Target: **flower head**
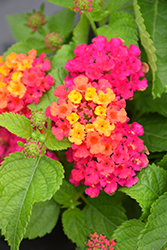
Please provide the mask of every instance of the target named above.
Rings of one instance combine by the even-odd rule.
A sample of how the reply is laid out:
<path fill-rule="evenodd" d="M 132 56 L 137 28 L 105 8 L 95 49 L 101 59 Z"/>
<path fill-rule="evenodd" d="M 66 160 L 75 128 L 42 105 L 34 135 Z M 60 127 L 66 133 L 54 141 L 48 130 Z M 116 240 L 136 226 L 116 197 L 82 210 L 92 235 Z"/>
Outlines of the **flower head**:
<path fill-rule="evenodd" d="M 34 13 L 30 15 L 29 16 L 29 17 L 27 21 L 27 26 L 31 28 L 32 28 L 32 32 L 34 32 L 39 28 L 46 23 L 44 14 L 42 13 L 40 13 L 36 12 L 38 13 Z"/>

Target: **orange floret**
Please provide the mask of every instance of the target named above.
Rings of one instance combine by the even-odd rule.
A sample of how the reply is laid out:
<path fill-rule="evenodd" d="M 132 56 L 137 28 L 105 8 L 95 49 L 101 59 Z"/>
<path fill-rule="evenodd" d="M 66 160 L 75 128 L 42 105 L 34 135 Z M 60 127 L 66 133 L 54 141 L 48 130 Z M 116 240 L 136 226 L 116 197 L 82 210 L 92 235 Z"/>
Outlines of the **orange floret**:
<path fill-rule="evenodd" d="M 0 90 L 0 109 L 2 109 L 6 108 L 8 103 L 7 100 L 8 91 L 7 91 L 6 87 L 1 87 Z"/>
<path fill-rule="evenodd" d="M 63 118 L 71 114 L 73 107 L 74 106 L 70 103 L 68 103 L 68 104 L 64 102 L 65 103 L 58 104 L 55 102 L 53 102 L 50 107 L 51 115 L 53 116 L 57 116 L 58 114 L 58 116 Z"/>
<path fill-rule="evenodd" d="M 96 154 L 101 153 L 101 150 L 102 152 L 105 148 L 105 147 L 101 142 L 101 138 L 98 132 L 94 131 L 90 131 L 92 132 L 88 132 L 86 142 L 87 146 L 90 147 L 90 151 L 92 154 Z"/>
<path fill-rule="evenodd" d="M 17 81 L 10 81 L 9 85 L 7 86 L 7 90 L 14 96 L 18 96 L 20 100 L 22 97 L 23 97 L 27 89 L 26 88 L 20 81 L 16 82 Z"/>
<path fill-rule="evenodd" d="M 11 52 L 7 57 L 6 55 L 5 61 L 6 59 L 5 64 L 9 69 L 16 69 L 17 67 L 17 65 L 18 61 L 16 60 L 17 54 L 15 52 Z"/>
<path fill-rule="evenodd" d="M 85 92 L 87 88 L 88 78 L 87 77 L 83 75 L 81 75 L 77 76 L 77 77 L 73 79 L 74 84 L 76 85 L 76 89 L 80 91 L 81 92 Z"/>

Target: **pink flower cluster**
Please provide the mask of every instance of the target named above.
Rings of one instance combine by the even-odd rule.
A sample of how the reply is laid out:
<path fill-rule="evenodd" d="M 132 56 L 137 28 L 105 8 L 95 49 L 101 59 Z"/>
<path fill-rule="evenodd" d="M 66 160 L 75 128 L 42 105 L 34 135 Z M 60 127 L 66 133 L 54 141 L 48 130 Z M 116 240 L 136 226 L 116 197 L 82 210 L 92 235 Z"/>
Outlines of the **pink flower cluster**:
<path fill-rule="evenodd" d="M 109 240 L 106 239 L 106 236 L 103 236 L 101 233 L 99 237 L 96 232 L 95 233 L 90 235 L 91 236 L 91 240 L 88 240 L 88 243 L 86 244 L 89 248 L 86 249 L 89 250 L 114 250 L 114 245 L 115 247 L 116 243 L 113 239 Z"/>
<path fill-rule="evenodd" d="M 73 59 L 68 61 L 65 67 L 70 73 L 66 78 L 67 88 L 73 84 L 73 79 L 80 74 L 84 74 L 92 81 L 96 81 L 100 79 L 105 79 L 109 81 L 111 85 L 111 88 L 117 96 L 121 96 L 122 98 L 127 99 L 133 97 L 134 91 L 139 90 L 145 90 L 147 86 L 147 82 L 146 78 L 140 79 L 147 72 L 148 68 L 143 66 L 140 59 L 140 50 L 136 45 L 131 44 L 129 50 L 123 43 L 124 41 L 118 38 L 111 38 L 109 42 L 107 41 L 106 37 L 98 36 L 92 40 L 93 43 L 89 45 L 85 44 L 77 46 L 74 51 L 75 55 Z"/>
<path fill-rule="evenodd" d="M 46 109 L 46 115 L 50 117 L 53 122 L 52 132 L 58 140 L 62 140 L 63 136 L 67 137 L 72 144 L 71 148 L 66 153 L 68 162 L 74 162 L 74 168 L 71 173 L 70 178 L 70 182 L 76 186 L 81 183 L 87 186 L 85 193 L 91 197 L 95 197 L 99 195 L 100 190 L 104 190 L 106 193 L 111 194 L 117 190 L 118 185 L 130 187 L 135 184 L 138 180 L 136 172 L 147 166 L 148 162 L 146 155 L 147 151 L 142 140 L 138 137 L 144 133 L 143 127 L 137 123 L 128 124 L 129 119 L 127 118 L 125 109 L 126 105 L 125 99 L 131 98 L 135 90 L 143 90 L 147 87 L 147 82 L 145 78 L 141 79 L 147 68 L 146 64 L 142 64 L 139 58 L 140 52 L 139 48 L 132 44 L 128 50 L 120 38 L 112 38 L 108 43 L 105 37 L 99 36 L 93 39 L 93 44 L 87 45 L 80 45 L 76 47 L 75 52 L 76 56 L 66 64 L 65 68 L 69 70 L 70 74 L 65 79 L 66 85 L 57 86 L 53 94 L 58 97 L 58 103 L 54 102 Z"/>
<path fill-rule="evenodd" d="M 0 166 L 1 164 L 1 163 L 4 159 L 6 157 L 11 153 L 15 152 L 16 151 L 21 152 L 22 150 L 23 149 L 19 146 L 18 146 L 17 142 L 18 140 L 21 141 L 25 142 L 25 140 L 21 138 L 20 138 L 15 135 L 11 133 L 6 129 L 2 127 L 0 127 Z"/>
<path fill-rule="evenodd" d="M 51 67 L 50 61 L 48 59 L 44 59 L 46 55 L 43 52 L 38 58 L 36 57 L 37 53 L 33 48 L 32 50 L 28 52 L 28 55 L 22 54 L 17 54 L 13 52 L 6 57 L 5 61 L 0 63 L 0 113 L 7 112 L 11 112 L 23 114 L 27 115 L 31 114 L 27 106 L 34 101 L 37 105 L 40 98 L 43 94 L 47 90 L 54 84 L 54 79 L 50 75 L 46 75 L 45 71 L 48 71 Z"/>

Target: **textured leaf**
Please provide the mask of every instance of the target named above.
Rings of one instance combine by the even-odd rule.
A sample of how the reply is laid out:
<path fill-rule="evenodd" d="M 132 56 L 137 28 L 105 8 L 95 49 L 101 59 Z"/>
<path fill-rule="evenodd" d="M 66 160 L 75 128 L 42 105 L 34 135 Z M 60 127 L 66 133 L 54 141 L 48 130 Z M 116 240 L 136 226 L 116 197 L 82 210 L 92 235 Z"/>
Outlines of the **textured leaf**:
<path fill-rule="evenodd" d="M 115 198 L 116 197 L 110 197 L 109 195 L 101 193 L 97 198 L 91 199 L 93 198 L 88 198 L 87 200 L 87 204 L 84 209 L 83 212 L 84 212 L 87 224 L 89 227 L 94 229 L 97 233 L 98 234 L 102 234 L 106 235 L 106 237 L 110 239 L 112 235 L 114 230 L 123 222 L 127 219 L 124 208 L 121 205 Z"/>
<path fill-rule="evenodd" d="M 124 40 L 126 45 L 129 47 L 129 45 L 133 43 L 133 44 L 138 45 L 137 41 L 138 41 L 136 25 L 135 21 L 131 15 L 127 13 L 119 12 L 117 13 L 115 13 L 110 17 L 109 24 L 104 26 L 97 29 L 98 34 L 106 36 L 108 40 L 112 37 L 118 37 Z"/>
<path fill-rule="evenodd" d="M 111 0 L 107 8 L 107 9 L 111 14 L 118 10 L 121 6 L 128 2 L 130 0 L 118 0 L 120 1 L 116 0 Z"/>
<path fill-rule="evenodd" d="M 47 0 L 47 1 L 55 4 L 61 6 L 65 7 L 69 7 L 74 6 L 74 4 L 73 0 Z"/>
<path fill-rule="evenodd" d="M 157 69 L 156 63 L 155 63 L 157 59 L 156 57 L 155 50 L 156 50 L 153 44 L 153 42 L 151 38 L 149 32 L 148 34 L 147 29 L 145 25 L 145 20 L 144 20 L 142 15 L 141 10 L 138 4 L 139 1 L 135 0 L 134 1 L 134 9 L 136 18 L 136 22 L 138 26 L 140 37 L 141 43 L 145 50 L 148 58 L 148 62 L 151 68 L 153 78 L 153 82 L 155 78 L 155 72 Z M 150 13 L 150 9 L 146 9 L 149 10 Z M 147 2 L 146 0 L 145 2 Z"/>
<path fill-rule="evenodd" d="M 67 70 L 64 69 L 64 67 L 58 67 L 60 68 L 56 68 L 52 69 L 50 73 L 49 74 L 54 78 L 55 82 L 54 88 L 55 87 L 63 84 L 64 80 L 64 79 L 67 75 Z"/>
<path fill-rule="evenodd" d="M 75 197 L 77 193 L 73 185 L 65 180 L 63 180 L 63 183 L 60 188 L 55 194 L 54 197 L 55 201 L 61 204 L 65 204 L 69 203 L 73 200 L 74 200 Z"/>
<path fill-rule="evenodd" d="M 158 165 L 166 170 L 167 170 L 167 154 L 165 155 L 164 156 L 158 164 Z"/>
<path fill-rule="evenodd" d="M 117 243 L 114 249 L 117 250 L 132 250 L 136 249 L 137 245 L 137 239 L 142 229 L 143 231 L 144 227 L 145 224 L 138 220 L 134 219 L 135 220 L 130 220 L 125 222 L 115 230 L 114 234 L 112 237 Z"/>
<path fill-rule="evenodd" d="M 151 93 L 151 86 L 149 86 L 144 92 L 140 93 L 141 92 L 135 93 L 137 94 L 136 97 L 138 96 L 137 106 L 136 104 L 137 109 L 141 112 L 146 113 L 152 112 L 152 113 L 156 112 L 166 117 L 167 117 L 167 94 L 165 93 L 162 94 L 161 98 L 159 98 L 153 99 L 153 97 Z"/>
<path fill-rule="evenodd" d="M 157 63 L 157 70 L 155 73 L 155 80 L 153 84 L 153 96 L 156 97 L 160 97 L 163 92 L 167 92 L 166 84 L 166 80 L 167 58 L 167 46 L 166 48 L 167 40 L 167 35 L 166 31 L 167 27 L 167 1 L 163 0 L 155 0 L 151 1 L 147 0 L 143 1 L 144 0 L 138 0 L 138 4 L 140 5 L 140 10 L 144 19 L 145 24 L 146 28 L 150 35 L 153 41 L 153 45 L 154 45 L 156 49 Z"/>
<path fill-rule="evenodd" d="M 56 54 L 53 58 L 51 62 L 52 68 L 57 68 L 64 67 L 64 66 L 67 62 L 69 60 L 73 58 L 74 56 L 74 52 L 73 52 L 75 48 L 76 45 L 73 43 L 66 45 L 62 45 L 61 49 L 58 50 Z"/>
<path fill-rule="evenodd" d="M 18 136 L 19 137 L 25 138 L 29 138 L 33 129 L 31 123 L 30 125 L 29 119 L 22 115 L 12 113 L 8 113 L 6 112 L 2 114 L 0 114 L 0 126 L 4 127 L 10 131 L 12 133 Z"/>
<path fill-rule="evenodd" d="M 66 8 L 64 8 L 59 12 L 52 16 L 50 18 L 48 21 L 48 25 L 50 32 L 59 33 L 62 38 L 64 38 L 68 36 L 72 29 L 74 24 L 74 19 L 75 13 L 72 11 Z"/>
<path fill-rule="evenodd" d="M 34 203 L 32 210 L 32 214 L 31 215 L 30 220 L 26 229 L 26 234 L 25 232 L 24 238 L 34 239 L 35 238 L 39 237 L 43 237 L 45 234 L 50 233 L 55 226 L 57 222 L 59 216 L 60 210 L 60 206 L 52 199 L 44 202 L 40 202 Z"/>
<path fill-rule="evenodd" d="M 79 22 L 75 27 L 73 30 L 73 41 L 78 45 L 83 44 L 88 42 L 89 28 L 89 22 L 87 18 L 84 14 L 82 14 Z"/>
<path fill-rule="evenodd" d="M 12 154 L 3 161 L 2 166 L 0 170 L 0 228 L 2 229 L 2 233 L 5 237 L 11 247 L 11 250 L 19 250 L 19 245 L 24 236 L 29 219 L 31 213 L 32 205 L 36 202 L 44 201 L 50 199 L 53 195 L 59 188 L 62 182 L 63 174 L 64 171 L 62 166 L 59 162 L 49 158 L 45 156 L 34 159 L 32 158 L 25 158 L 23 153 L 16 152 Z"/>
<path fill-rule="evenodd" d="M 128 188 L 126 187 L 120 188 L 119 190 L 124 192 L 131 197 L 137 201 L 141 207 L 143 212 L 143 217 L 147 216 L 150 212 L 150 208 L 153 202 L 155 202 L 159 197 L 161 195 L 167 190 L 167 173 L 164 169 L 157 167 L 154 163 L 153 165 L 149 165 L 138 174 L 139 182 L 133 186 Z"/>
<path fill-rule="evenodd" d="M 46 52 L 47 54 L 48 50 L 47 51 L 46 47 L 44 43 L 44 40 L 42 40 L 38 38 L 28 38 L 27 40 L 21 41 L 14 44 L 10 47 L 9 48 L 4 54 L 4 58 L 5 57 L 11 53 L 12 52 L 14 52 L 19 54 L 20 53 L 28 54 L 28 51 L 32 49 L 33 49 L 37 50 L 38 54 L 43 53 L 41 52 Z"/>
<path fill-rule="evenodd" d="M 141 233 L 139 237 L 138 246 L 137 250 L 149 250 L 153 249 L 158 250 L 165 250 L 167 246 L 167 193 L 166 193 L 160 197 L 152 206 L 151 210 L 151 214 L 148 219 L 148 221 L 146 225 L 144 230 Z"/>
<path fill-rule="evenodd" d="M 32 34 L 32 29 L 27 26 L 27 19 L 28 21 L 27 14 L 25 13 L 21 13 L 19 14 L 7 15 L 6 18 L 10 26 L 11 31 L 14 37 L 17 41 L 25 40 L 30 37 L 32 37 L 32 39 L 37 38 L 41 38 L 41 35 L 37 32 L 36 32 Z"/>
<path fill-rule="evenodd" d="M 37 104 L 36 104 L 33 102 L 27 106 L 32 110 L 38 110 L 42 109 L 45 113 L 46 108 L 51 105 L 52 102 L 57 100 L 57 99 L 53 94 L 55 87 L 55 85 L 53 85 L 48 91 L 44 93 L 40 99 L 40 102 Z"/>
<path fill-rule="evenodd" d="M 152 114 L 144 117 L 139 120 L 139 123 L 143 125 L 144 129 L 144 135 L 140 138 L 142 138 L 149 151 L 154 152 L 158 151 L 159 152 L 166 151 L 167 149 L 167 119 L 164 117 L 157 114 L 156 116 L 153 114 Z"/>
<path fill-rule="evenodd" d="M 45 143 L 45 145 L 48 149 L 53 150 L 57 150 L 55 151 L 62 150 L 69 148 L 71 145 L 71 144 L 67 138 L 65 138 L 61 141 L 57 140 L 54 135 L 53 135 L 51 131 L 48 131 L 47 136 Z"/>
<path fill-rule="evenodd" d="M 87 226 L 85 222 L 84 214 L 83 213 L 80 209 L 76 208 L 72 209 L 69 208 L 63 213 L 62 218 L 63 229 L 68 238 L 70 239 L 80 247 L 83 247 L 86 240 L 86 238 L 88 235 L 88 230 Z"/>

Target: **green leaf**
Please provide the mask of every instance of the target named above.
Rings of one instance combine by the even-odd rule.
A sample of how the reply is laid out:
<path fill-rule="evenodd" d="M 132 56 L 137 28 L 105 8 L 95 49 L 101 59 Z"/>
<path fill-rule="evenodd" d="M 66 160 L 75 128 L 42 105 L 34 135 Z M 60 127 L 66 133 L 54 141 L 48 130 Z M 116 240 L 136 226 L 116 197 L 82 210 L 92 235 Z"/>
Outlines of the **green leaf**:
<path fill-rule="evenodd" d="M 111 197 L 106 194 L 102 193 L 96 198 L 88 198 L 87 200 L 87 204 L 85 207 L 83 211 L 85 215 L 86 221 L 88 226 L 96 231 L 98 235 L 103 234 L 109 239 L 111 239 L 111 237 L 115 229 L 124 222 L 127 218 L 125 214 L 125 210 L 124 209 L 119 201 L 117 201 L 115 197 Z"/>
<path fill-rule="evenodd" d="M 4 53 L 4 58 L 12 52 L 14 52 L 18 54 L 21 53 L 28 54 L 28 51 L 32 49 L 38 50 L 37 51 L 38 55 L 39 54 L 43 52 L 48 52 L 44 43 L 44 39 L 42 40 L 38 38 L 28 38 L 27 40 L 21 41 L 14 44 Z"/>
<path fill-rule="evenodd" d="M 98 34 L 101 35 L 106 36 L 108 40 L 113 37 L 118 37 L 124 40 L 126 45 L 129 47 L 129 45 L 133 43 L 133 44 L 138 45 L 137 41 L 138 41 L 136 25 L 135 21 L 131 15 L 127 13 L 119 12 L 118 13 L 114 13 L 110 18 L 109 24 L 104 26 L 97 29 Z"/>
<path fill-rule="evenodd" d="M 16 152 L 5 158 L 0 169 L 0 228 L 2 229 L 2 233 L 5 237 L 11 247 L 11 250 L 19 250 L 19 245 L 25 233 L 26 229 L 31 213 L 32 205 L 36 202 L 44 201 L 50 199 L 53 195 L 59 188 L 62 182 L 64 170 L 60 162 L 54 160 L 45 156 L 36 158 L 37 159 L 29 158 L 25 158 L 24 154 Z"/>
<path fill-rule="evenodd" d="M 142 118 L 138 121 L 144 128 L 144 135 L 140 138 L 142 138 L 149 151 L 154 152 L 158 151 L 159 152 L 166 151 L 167 149 L 167 119 L 164 117 L 157 114 L 156 117 L 153 113 Z"/>
<path fill-rule="evenodd" d="M 167 170 L 167 154 L 165 155 L 164 156 L 162 159 L 158 164 L 160 167 L 166 170 Z"/>
<path fill-rule="evenodd" d="M 45 142 L 45 146 L 49 149 L 51 150 L 55 150 L 57 151 L 66 149 L 70 147 L 71 145 L 71 144 L 67 138 L 65 138 L 61 141 L 57 140 L 54 135 L 53 135 L 51 131 L 48 131 L 47 133 L 47 137 Z"/>
<path fill-rule="evenodd" d="M 5 112 L 6 113 L 0 114 L 0 126 L 4 127 L 10 131 L 12 133 L 18 136 L 19 137 L 25 138 L 29 138 L 33 129 L 32 125 L 30 123 L 28 118 L 22 115 L 17 114 L 13 113 L 9 113 Z"/>
<path fill-rule="evenodd" d="M 72 209 L 69 208 L 63 213 L 62 218 L 63 229 L 68 238 L 72 240 L 72 242 L 76 243 L 78 247 L 83 247 L 86 240 L 86 238 L 88 235 L 88 230 L 87 226 L 85 222 L 84 214 L 83 213 L 80 209 L 76 208 Z"/>
<path fill-rule="evenodd" d="M 150 84 L 146 91 L 145 91 L 141 93 L 141 92 L 136 93 L 136 97 L 138 97 L 136 108 L 141 112 L 146 113 L 152 112 L 152 113 L 156 112 L 166 117 L 167 117 L 167 94 L 165 93 L 162 94 L 161 98 L 159 98 L 153 99 L 153 97 L 151 93 L 151 88 Z"/>
<path fill-rule="evenodd" d="M 142 209 L 143 214 L 142 217 L 144 217 L 148 216 L 150 212 L 150 208 L 153 202 L 155 202 L 159 197 L 161 195 L 167 190 L 167 172 L 163 169 L 153 164 L 154 165 L 149 165 L 138 174 L 139 182 L 133 186 L 128 188 L 126 187 L 120 188 L 119 190 L 125 193 L 134 199 L 138 202 Z"/>
<path fill-rule="evenodd" d="M 145 50 L 148 58 L 148 62 L 151 68 L 153 79 L 153 83 L 155 79 L 155 73 L 157 69 L 156 63 L 155 63 L 157 59 L 156 57 L 155 50 L 156 50 L 153 44 L 153 42 L 151 38 L 149 33 L 147 32 L 145 24 L 145 20 L 143 18 L 140 7 L 137 0 L 134 0 L 134 9 L 136 18 L 136 22 L 138 26 L 141 43 Z M 150 8 L 149 11 L 150 13 Z"/>
<path fill-rule="evenodd" d="M 73 6 L 74 6 L 74 1 L 72 0 L 47 0 L 47 1 L 55 4 L 60 6 L 67 7 L 67 8 Z"/>
<path fill-rule="evenodd" d="M 152 206 L 151 210 L 151 214 L 148 219 L 148 221 L 146 225 L 144 230 L 141 233 L 139 237 L 138 246 L 137 250 L 151 250 L 149 249 L 165 250 L 167 246 L 167 193 L 166 193 L 160 197 Z"/>
<path fill-rule="evenodd" d="M 137 245 L 137 239 L 142 229 L 143 231 L 144 227 L 145 224 L 138 220 L 135 219 L 124 222 L 121 226 L 120 226 L 116 229 L 112 237 L 117 243 L 115 247 L 113 248 L 116 250 L 121 250 L 125 249 L 132 250 L 136 249 Z"/>
<path fill-rule="evenodd" d="M 157 70 L 155 73 L 155 80 L 153 84 L 153 92 L 152 92 L 154 97 L 160 97 L 163 92 L 167 92 L 166 83 L 166 79 L 167 57 L 167 49 L 166 45 L 167 41 L 167 35 L 166 31 L 167 27 L 166 19 L 167 15 L 167 2 L 163 0 L 157 0 L 151 1 L 147 0 L 143 1 L 144 0 L 138 0 L 138 3 L 140 7 L 140 10 L 144 19 L 145 24 L 146 28 L 150 35 L 156 50 L 155 55 L 156 53 L 157 61 Z M 152 64 L 151 62 L 150 65 Z"/>
<path fill-rule="evenodd" d="M 111 0 L 107 8 L 107 9 L 110 13 L 111 14 L 112 14 L 116 11 L 122 6 L 130 0 L 118 0 L 120 1 L 116 0 Z"/>
<path fill-rule="evenodd" d="M 53 94 L 55 87 L 55 85 L 53 85 L 48 91 L 44 93 L 40 99 L 40 100 L 38 104 L 36 104 L 33 102 L 27 106 L 31 109 L 29 110 L 35 110 L 33 111 L 40 110 L 42 109 L 45 113 L 46 108 L 51 105 L 52 102 L 57 100 L 57 99 Z"/>
<path fill-rule="evenodd" d="M 54 88 L 55 87 L 63 84 L 64 80 L 64 79 L 67 75 L 68 71 L 63 68 L 65 67 L 61 67 L 57 68 L 53 68 L 50 72 L 49 74 L 54 78 L 55 82 Z"/>
<path fill-rule="evenodd" d="M 63 180 L 63 183 L 60 188 L 55 194 L 54 197 L 55 201 L 59 203 L 60 204 L 65 205 L 63 204 L 68 204 L 72 203 L 74 199 L 77 194 L 77 193 L 73 185 L 65 180 Z"/>
<path fill-rule="evenodd" d="M 68 36 L 72 29 L 74 24 L 74 19 L 75 13 L 72 11 L 66 8 L 64 8 L 64 9 L 52 16 L 50 18 L 47 23 L 48 26 L 51 33 L 52 32 L 56 33 L 58 32 L 62 38 L 64 38 Z"/>
<path fill-rule="evenodd" d="M 52 199 L 44 202 L 40 202 L 34 203 L 32 210 L 32 214 L 31 215 L 30 220 L 26 229 L 26 234 L 25 232 L 24 238 L 34 239 L 35 238 L 39 237 L 43 237 L 45 234 L 50 233 L 55 226 L 57 222 L 59 216 L 60 210 L 60 206 Z"/>
<path fill-rule="evenodd" d="M 74 52 L 73 52 L 76 46 L 74 43 L 69 43 L 71 44 L 62 45 L 61 49 L 58 50 L 56 54 L 53 58 L 51 62 L 52 68 L 57 68 L 64 67 L 64 66 L 67 62 L 67 61 L 71 59 L 75 56 Z"/>
<path fill-rule="evenodd" d="M 11 31 L 14 37 L 17 41 L 25 40 L 30 37 L 32 37 L 31 39 L 33 40 L 35 38 L 41 38 L 41 35 L 37 32 L 36 31 L 33 35 L 32 33 L 32 29 L 27 26 L 27 19 L 28 21 L 27 14 L 25 13 L 21 13 L 19 14 L 7 15 L 6 18 L 10 26 Z"/>
<path fill-rule="evenodd" d="M 89 28 L 89 22 L 87 18 L 84 14 L 82 14 L 79 22 L 75 27 L 73 30 L 73 38 L 72 38 L 74 42 L 74 43 L 78 45 L 83 44 L 88 42 Z"/>

